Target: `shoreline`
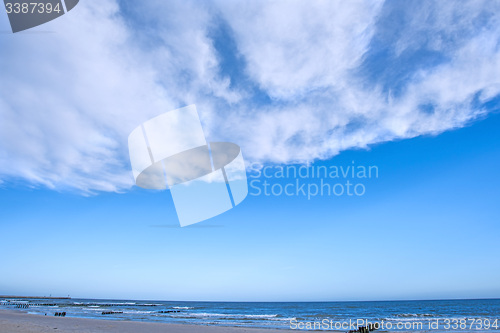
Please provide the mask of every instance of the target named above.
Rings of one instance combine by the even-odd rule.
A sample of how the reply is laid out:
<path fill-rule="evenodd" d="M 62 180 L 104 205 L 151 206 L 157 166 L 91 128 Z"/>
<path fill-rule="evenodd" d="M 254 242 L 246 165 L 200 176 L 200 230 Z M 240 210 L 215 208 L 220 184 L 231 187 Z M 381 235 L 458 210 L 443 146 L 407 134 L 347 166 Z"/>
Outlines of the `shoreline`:
<path fill-rule="evenodd" d="M 46 333 L 50 332 L 69 333 L 79 332 L 88 333 L 137 333 L 135 332 L 148 333 L 164 332 L 173 333 L 214 333 L 218 332 L 227 333 L 267 333 L 278 332 L 289 333 L 297 330 L 280 329 L 270 328 L 255 328 L 199 325 L 177 324 L 134 321 L 68 317 L 46 316 L 27 313 L 23 311 L 0 309 L 0 332 L 19 333 L 31 332 L 34 333 Z"/>

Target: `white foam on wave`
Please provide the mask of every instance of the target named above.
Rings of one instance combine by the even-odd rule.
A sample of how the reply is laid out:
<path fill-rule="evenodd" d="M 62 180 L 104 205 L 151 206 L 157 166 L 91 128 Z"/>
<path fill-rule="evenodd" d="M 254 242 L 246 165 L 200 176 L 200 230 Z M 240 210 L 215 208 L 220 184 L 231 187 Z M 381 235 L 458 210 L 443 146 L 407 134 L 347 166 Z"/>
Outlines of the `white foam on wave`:
<path fill-rule="evenodd" d="M 245 317 L 254 318 L 274 318 L 278 316 L 277 314 L 272 314 L 274 315 L 244 315 Z"/>
<path fill-rule="evenodd" d="M 170 317 L 181 318 L 209 318 L 225 320 L 230 319 L 245 319 L 249 320 L 256 319 L 268 320 L 279 321 L 290 321 L 296 318 L 286 318 L 278 317 L 278 314 L 239 314 L 217 313 L 198 313 L 189 313 L 171 314 Z"/>
<path fill-rule="evenodd" d="M 463 317 L 425 317 L 419 316 L 421 317 L 416 317 L 396 318 L 392 317 L 384 318 L 385 321 L 398 322 L 402 322 L 423 321 L 434 321 L 438 320 L 442 324 L 444 320 L 448 320 L 452 321 L 454 320 L 458 321 L 466 319 L 474 319 L 476 318 L 481 319 L 485 317 L 481 317 L 469 316 L 467 318 Z"/>
<path fill-rule="evenodd" d="M 425 317 L 434 317 L 434 315 L 432 314 L 424 314 L 408 313 L 405 313 L 401 314 L 397 314 L 396 317 L 401 317 L 405 318 L 410 317 L 414 317 L 418 318 Z"/>
<path fill-rule="evenodd" d="M 126 314 L 148 314 L 155 313 L 155 311 L 148 311 L 132 310 L 123 310 L 123 313 Z"/>
<path fill-rule="evenodd" d="M 113 306 L 128 305 L 136 305 L 136 303 L 134 302 L 116 302 L 106 303 L 101 302 L 97 303 L 93 303 L 91 304 L 96 304 L 109 306 Z"/>

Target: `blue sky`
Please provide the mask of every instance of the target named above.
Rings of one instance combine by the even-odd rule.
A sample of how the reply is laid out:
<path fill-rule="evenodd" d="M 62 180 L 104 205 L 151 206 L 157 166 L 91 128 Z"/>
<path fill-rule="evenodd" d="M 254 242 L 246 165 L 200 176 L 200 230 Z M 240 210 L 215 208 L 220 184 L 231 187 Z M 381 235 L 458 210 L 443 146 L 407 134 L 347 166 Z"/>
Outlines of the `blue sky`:
<path fill-rule="evenodd" d="M 0 234 L 2 238 L 0 294 L 69 295 L 76 297 L 194 300 L 237 300 L 262 301 L 418 299 L 500 297 L 499 236 L 499 171 L 500 17 L 496 4 L 474 1 L 460 3 L 376 1 L 370 2 L 255 2 L 237 5 L 230 1 L 192 2 L 149 1 L 137 9 L 129 1 L 91 0 L 80 3 L 72 12 L 27 34 L 0 34 Z M 196 102 L 207 138 L 238 143 L 247 162 L 268 165 L 297 165 L 308 162 L 315 166 L 377 165 L 380 177 L 363 181 L 367 192 L 361 197 L 248 196 L 239 206 L 218 217 L 191 227 L 180 228 L 170 194 L 134 187 L 129 165 L 126 137 L 134 127 L 155 115 Z M 8 30 L 7 16 L 0 18 L 0 30 Z M 268 179 L 271 183 L 284 185 L 292 179 Z"/>

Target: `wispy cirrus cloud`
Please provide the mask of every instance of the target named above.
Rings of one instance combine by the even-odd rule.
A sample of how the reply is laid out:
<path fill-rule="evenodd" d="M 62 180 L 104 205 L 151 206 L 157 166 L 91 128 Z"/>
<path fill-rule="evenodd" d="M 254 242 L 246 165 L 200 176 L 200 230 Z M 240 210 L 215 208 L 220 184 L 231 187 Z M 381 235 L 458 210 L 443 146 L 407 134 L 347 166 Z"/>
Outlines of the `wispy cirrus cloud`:
<path fill-rule="evenodd" d="M 255 108 L 249 103 L 245 112 L 240 112 L 225 130 L 235 129 L 245 137 L 252 155 L 261 159 L 284 163 L 330 157 L 345 149 L 365 147 L 371 144 L 429 134 L 434 134 L 466 125 L 472 120 L 492 110 L 484 104 L 498 95 L 499 54 L 498 4 L 476 1 L 457 3 L 439 3 L 427 1 L 408 2 L 387 1 L 383 4 L 375 2 L 370 9 L 352 2 L 345 11 L 352 14 L 344 22 L 341 18 L 335 27 L 341 32 L 345 23 L 344 39 L 336 37 L 334 33 L 327 34 L 333 39 L 326 38 L 321 34 L 327 29 L 316 24 L 303 24 L 300 35 L 322 36 L 323 44 L 318 44 L 314 38 L 294 38 L 298 33 L 293 28 L 283 29 L 299 22 L 310 22 L 309 8 L 297 11 L 296 15 L 287 15 L 287 7 L 283 5 L 283 15 L 265 15 L 266 6 L 262 6 L 248 22 L 259 22 L 260 17 L 273 17 L 271 26 L 277 25 L 281 39 L 264 29 L 262 33 L 235 28 L 246 32 L 235 36 L 238 45 L 247 43 L 247 39 L 252 40 L 253 50 L 259 56 L 266 54 L 257 45 L 271 45 L 279 51 L 272 52 L 277 58 L 266 55 L 259 60 L 259 66 L 248 66 L 249 75 L 272 97 L 269 104 Z M 301 75 L 303 64 L 294 60 L 305 58 L 303 53 L 296 55 L 298 49 L 312 56 L 307 65 L 318 69 L 307 71 L 318 75 Z M 330 55 L 321 61 L 315 61 L 319 54 L 327 54 L 332 45 L 340 47 L 344 53 L 339 52 L 341 61 Z M 278 73 L 276 80 L 281 80 L 279 84 L 273 85 L 265 73 Z M 330 8 L 315 8 L 318 13 L 343 12 Z M 248 129 L 242 132 L 238 125 L 242 114 Z M 232 12 L 235 24 L 248 25 Z M 274 13 L 275 2 L 270 7 L 269 12 Z M 242 54 L 252 53 L 243 47 Z M 285 92 L 281 87 L 294 87 Z M 340 5 L 330 1 L 329 6 Z M 339 66 L 331 72 L 331 66 Z"/>
<path fill-rule="evenodd" d="M 436 133 L 463 126 L 492 109 L 485 104 L 500 95 L 500 3 L 477 1 L 452 2 L 399 1 L 264 1 L 241 4 L 223 0 L 210 2 L 182 1 L 175 2 L 153 1 L 139 4 L 128 1 L 87 0 L 69 14 L 44 26 L 55 33 L 37 34 L 0 35 L 0 99 L 0 180 L 19 179 L 56 189 L 73 188 L 83 192 L 124 190 L 132 186 L 126 143 L 131 130 L 149 118 L 175 108 L 196 102 L 209 139 L 238 142 L 247 161 L 282 163 L 329 158 L 344 150 L 392 140 Z M 7 27 L 5 17 L 0 27 Z"/>

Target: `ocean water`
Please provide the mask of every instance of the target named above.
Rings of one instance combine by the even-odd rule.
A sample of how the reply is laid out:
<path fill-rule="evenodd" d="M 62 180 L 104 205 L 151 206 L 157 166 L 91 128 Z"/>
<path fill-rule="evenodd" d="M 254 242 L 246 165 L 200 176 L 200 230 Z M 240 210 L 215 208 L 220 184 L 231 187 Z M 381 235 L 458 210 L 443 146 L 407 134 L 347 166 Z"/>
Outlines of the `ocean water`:
<path fill-rule="evenodd" d="M 381 324 L 379 331 L 400 332 L 491 332 L 500 331 L 500 299 L 476 300 L 397 301 L 357 302 L 189 302 L 79 299 L 0 299 L 0 309 L 18 309 L 33 314 L 53 316 L 57 312 L 66 312 L 66 317 L 79 317 L 115 320 L 125 320 L 205 325 L 236 326 L 264 328 L 325 330 L 345 332 L 356 327 L 358 323 L 363 326 L 368 322 Z M 107 312 L 117 312 L 110 314 L 102 314 Z"/>

